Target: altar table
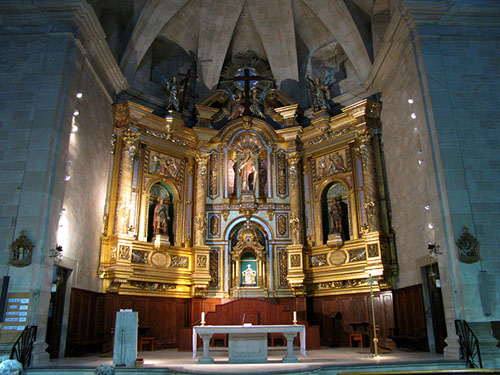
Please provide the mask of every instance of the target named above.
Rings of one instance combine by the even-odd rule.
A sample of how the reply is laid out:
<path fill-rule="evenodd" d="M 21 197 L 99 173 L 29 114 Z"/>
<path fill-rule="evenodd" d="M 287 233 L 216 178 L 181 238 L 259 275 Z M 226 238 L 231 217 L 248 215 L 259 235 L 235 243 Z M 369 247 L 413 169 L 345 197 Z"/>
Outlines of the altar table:
<path fill-rule="evenodd" d="M 192 339 L 193 353 L 193 358 L 196 358 L 197 346 L 197 334 L 203 339 L 203 356 L 199 359 L 198 363 L 213 363 L 213 358 L 210 356 L 209 347 L 210 340 L 213 334 L 218 333 L 228 334 L 229 338 L 228 348 L 229 362 L 247 363 L 267 361 L 267 333 L 281 333 L 285 336 L 287 343 L 287 353 L 282 362 L 298 362 L 298 358 L 293 355 L 293 341 L 298 332 L 300 335 L 300 350 L 302 355 L 306 357 L 306 331 L 304 325 L 253 325 L 249 326 L 235 325 L 225 325 L 223 326 L 194 326 Z"/>

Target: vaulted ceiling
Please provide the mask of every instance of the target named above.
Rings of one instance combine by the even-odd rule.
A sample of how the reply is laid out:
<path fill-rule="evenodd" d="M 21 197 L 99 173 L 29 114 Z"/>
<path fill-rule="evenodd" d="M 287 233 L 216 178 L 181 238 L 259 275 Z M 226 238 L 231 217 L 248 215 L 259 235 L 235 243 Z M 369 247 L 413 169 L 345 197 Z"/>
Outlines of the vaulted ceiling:
<path fill-rule="evenodd" d="M 138 74 L 141 69 L 150 71 L 162 61 L 158 50 L 165 49 L 165 58 L 170 60 L 169 69 L 177 72 L 164 72 L 166 76 L 179 73 L 183 66 L 172 66 L 172 50 L 173 46 L 186 55 L 193 57 L 200 84 L 207 92 L 217 86 L 225 60 L 237 53 L 252 50 L 269 62 L 277 86 L 293 96 L 300 96 L 300 85 L 304 83 L 306 75 L 322 74 L 317 68 L 322 64 L 323 72 L 344 61 L 348 70 L 347 75 L 352 85 L 361 85 L 369 74 L 373 59 L 372 14 L 389 10 L 390 0 L 93 0 L 93 5 L 108 36 L 108 41 L 123 72 L 133 87 L 133 81 L 152 80 L 152 74 Z"/>

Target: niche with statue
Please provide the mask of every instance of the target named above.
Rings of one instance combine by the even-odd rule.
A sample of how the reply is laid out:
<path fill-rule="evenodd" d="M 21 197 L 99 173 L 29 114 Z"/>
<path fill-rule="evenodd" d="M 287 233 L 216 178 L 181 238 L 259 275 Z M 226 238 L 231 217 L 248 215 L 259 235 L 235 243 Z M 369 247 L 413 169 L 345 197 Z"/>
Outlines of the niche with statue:
<path fill-rule="evenodd" d="M 148 225 L 148 234 L 147 238 L 148 242 L 154 241 L 157 236 L 160 236 L 165 239 L 168 243 L 173 244 L 174 234 L 173 221 L 174 223 L 173 194 L 170 187 L 166 184 L 161 182 L 155 184 L 151 187 L 149 196 Z"/>
<path fill-rule="evenodd" d="M 350 239 L 349 220 L 349 207 L 348 192 L 345 185 L 342 182 L 334 181 L 326 187 L 323 191 L 321 199 L 322 211 L 323 242 L 326 243 L 330 241 L 338 239 L 342 241 L 347 241 Z"/>

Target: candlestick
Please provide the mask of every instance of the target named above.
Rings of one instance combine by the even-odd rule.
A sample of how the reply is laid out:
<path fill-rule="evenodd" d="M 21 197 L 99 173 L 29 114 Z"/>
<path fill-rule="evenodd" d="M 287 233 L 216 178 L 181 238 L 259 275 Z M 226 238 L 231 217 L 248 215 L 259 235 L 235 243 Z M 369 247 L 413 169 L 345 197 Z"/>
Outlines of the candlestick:
<path fill-rule="evenodd" d="M 201 326 L 204 326 L 205 324 L 205 312 L 202 312 L 201 315 Z"/>
<path fill-rule="evenodd" d="M 293 324 L 296 325 L 297 325 L 297 315 L 296 311 L 293 311 Z"/>
<path fill-rule="evenodd" d="M 370 295 L 372 312 L 373 335 L 374 351 L 374 359 L 378 359 L 379 358 L 378 353 L 378 339 L 376 329 L 375 309 L 374 302 L 373 283 L 373 279 L 371 274 L 369 274 L 370 291 Z"/>

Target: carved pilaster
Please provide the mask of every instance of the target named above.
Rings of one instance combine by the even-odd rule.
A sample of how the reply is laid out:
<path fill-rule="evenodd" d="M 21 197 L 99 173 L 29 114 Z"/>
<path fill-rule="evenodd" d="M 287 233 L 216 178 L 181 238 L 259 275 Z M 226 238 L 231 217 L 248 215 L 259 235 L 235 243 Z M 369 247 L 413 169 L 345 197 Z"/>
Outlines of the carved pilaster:
<path fill-rule="evenodd" d="M 367 225 L 369 231 L 376 231 L 380 230 L 379 209 L 379 204 L 377 200 L 377 189 L 373 147 L 373 135 L 370 131 L 366 130 L 358 136 L 359 143 L 358 152 L 362 162 L 364 179 L 365 181 L 365 202 L 362 203 L 365 209 L 365 225 Z"/>
<path fill-rule="evenodd" d="M 195 245 L 205 245 L 207 223 L 206 220 L 206 199 L 207 193 L 208 157 L 208 153 L 199 153 L 196 157 L 197 172 L 196 189 L 196 210 L 197 214 L 195 217 Z"/>

